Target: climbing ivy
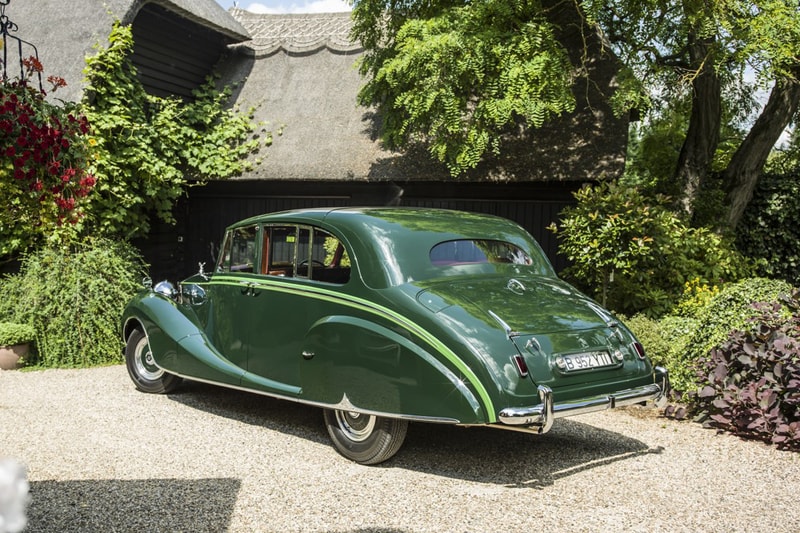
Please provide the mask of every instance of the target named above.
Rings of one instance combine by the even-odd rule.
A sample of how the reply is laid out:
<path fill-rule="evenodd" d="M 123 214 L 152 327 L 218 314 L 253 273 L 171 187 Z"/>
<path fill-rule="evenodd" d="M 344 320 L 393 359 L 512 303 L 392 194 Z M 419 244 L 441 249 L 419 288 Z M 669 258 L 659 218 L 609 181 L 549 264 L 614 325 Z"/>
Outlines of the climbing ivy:
<path fill-rule="evenodd" d="M 147 235 L 152 215 L 166 222 L 174 222 L 172 207 L 189 184 L 238 175 L 249 168 L 248 155 L 258 150 L 262 143 L 255 131 L 259 127 L 252 123 L 252 109 L 246 113 L 225 107 L 231 94 L 230 87 L 218 91 L 212 78 L 194 92 L 194 100 L 184 101 L 176 97 L 164 98 L 148 94 L 137 78 L 135 68 L 130 59 L 134 43 L 130 27 L 116 23 L 111 31 L 108 48 L 99 48 L 97 54 L 87 59 L 86 75 L 88 83 L 83 100 L 84 111 L 92 126 L 90 143 L 93 147 L 92 171 L 97 180 L 91 204 L 87 210 L 90 231 L 132 237 Z M 269 144 L 272 137 L 267 133 L 264 143 Z"/>

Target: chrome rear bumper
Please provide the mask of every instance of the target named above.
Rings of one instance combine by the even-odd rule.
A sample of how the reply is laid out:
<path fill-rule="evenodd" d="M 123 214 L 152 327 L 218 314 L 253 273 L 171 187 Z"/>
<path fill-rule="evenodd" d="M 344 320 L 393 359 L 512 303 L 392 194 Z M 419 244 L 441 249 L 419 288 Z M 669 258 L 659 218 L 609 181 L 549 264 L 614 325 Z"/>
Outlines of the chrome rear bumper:
<path fill-rule="evenodd" d="M 500 422 L 507 425 L 537 430 L 541 433 L 545 433 L 550 430 L 555 419 L 635 404 L 647 401 L 654 401 L 659 407 L 666 403 L 667 395 L 670 387 L 667 369 L 660 367 L 655 367 L 655 383 L 616 392 L 612 394 L 602 395 L 554 404 L 552 391 L 548 386 L 538 386 L 540 401 L 538 405 L 527 407 L 511 407 L 501 410 L 497 417 Z"/>

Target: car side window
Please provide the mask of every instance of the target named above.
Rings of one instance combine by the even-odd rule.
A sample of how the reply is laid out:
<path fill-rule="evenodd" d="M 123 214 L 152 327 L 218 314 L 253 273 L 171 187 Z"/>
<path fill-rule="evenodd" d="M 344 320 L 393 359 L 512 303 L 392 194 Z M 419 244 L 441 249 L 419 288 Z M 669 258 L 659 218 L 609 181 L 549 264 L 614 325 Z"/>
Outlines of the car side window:
<path fill-rule="evenodd" d="M 261 272 L 268 275 L 290 277 L 294 276 L 294 267 L 296 255 L 297 241 L 297 226 L 266 226 L 263 231 L 262 268 Z"/>
<path fill-rule="evenodd" d="M 248 226 L 231 230 L 226 236 L 217 270 L 221 272 L 255 272 L 256 244 L 257 226 Z"/>
<path fill-rule="evenodd" d="M 263 228 L 262 263 L 260 272 L 266 275 L 303 278 L 328 283 L 343 284 L 350 280 L 350 259 L 344 247 L 338 238 L 319 227 L 304 226 L 267 226 Z"/>
<path fill-rule="evenodd" d="M 351 269 L 349 256 L 340 240 L 329 232 L 318 228 L 312 228 L 311 245 L 308 250 L 310 256 L 308 260 L 311 270 L 311 280 L 339 284 L 343 284 L 349 281 Z"/>

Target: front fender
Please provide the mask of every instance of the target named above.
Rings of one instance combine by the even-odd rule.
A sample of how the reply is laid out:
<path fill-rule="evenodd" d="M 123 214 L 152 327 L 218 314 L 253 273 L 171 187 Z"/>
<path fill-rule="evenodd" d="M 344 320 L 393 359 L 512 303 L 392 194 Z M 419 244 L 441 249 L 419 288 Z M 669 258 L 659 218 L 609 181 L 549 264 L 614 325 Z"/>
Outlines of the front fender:
<path fill-rule="evenodd" d="M 123 331 L 125 341 L 135 327 L 140 326 L 147 336 L 151 351 L 157 365 L 171 373 L 190 378 L 239 385 L 245 371 L 228 360 L 214 347 L 200 327 L 185 314 L 177 303 L 163 296 L 151 292 L 135 299 L 127 306 L 123 314 Z"/>
<path fill-rule="evenodd" d="M 474 376 L 467 377 L 432 347 L 413 341 L 410 335 L 353 316 L 328 316 L 316 322 L 310 329 L 304 340 L 301 372 L 302 400 L 361 411 L 416 419 L 468 424 L 485 423 L 491 418 L 482 402 Z"/>

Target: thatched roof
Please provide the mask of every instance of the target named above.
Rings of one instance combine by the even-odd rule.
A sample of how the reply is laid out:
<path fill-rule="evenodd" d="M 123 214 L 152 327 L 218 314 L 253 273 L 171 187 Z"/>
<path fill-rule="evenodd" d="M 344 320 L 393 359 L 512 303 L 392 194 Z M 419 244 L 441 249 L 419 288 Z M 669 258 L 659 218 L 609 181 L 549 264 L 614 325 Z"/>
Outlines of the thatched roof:
<path fill-rule="evenodd" d="M 66 100 L 79 100 L 82 92 L 83 71 L 86 57 L 95 53 L 93 47 L 99 43 L 105 45 L 114 21 L 119 20 L 126 24 L 132 22 L 141 8 L 148 4 L 155 4 L 180 17 L 220 34 L 229 44 L 249 39 L 247 31 L 214 0 L 116 0 L 84 0 L 69 2 L 62 0 L 11 0 L 5 11 L 6 16 L 18 26 L 18 30 L 14 35 L 36 46 L 47 75 L 62 76 L 69 84 L 54 96 Z M 31 55 L 29 50 L 23 50 L 24 55 Z"/>
<path fill-rule="evenodd" d="M 141 74 L 152 82 L 148 87 L 181 95 L 170 82 L 181 61 L 169 55 L 177 40 L 170 31 L 177 19 L 183 28 L 196 24 L 203 32 L 184 31 L 182 49 L 191 48 L 211 61 L 217 60 L 198 46 L 210 40 L 212 49 L 234 46 L 218 67 L 226 83 L 237 83 L 236 102 L 244 106 L 258 105 L 255 121 L 265 121 L 276 135 L 273 146 L 262 150 L 263 163 L 239 179 L 252 180 L 359 180 L 363 181 L 450 180 L 447 170 L 424 152 L 393 153 L 384 149 L 376 138 L 380 117 L 357 104 L 356 95 L 364 82 L 355 65 L 364 50 L 349 38 L 352 22 L 348 13 L 291 15 L 262 15 L 236 9 L 226 12 L 213 0 L 84 0 L 66 3 L 61 0 L 11 0 L 4 13 L 20 27 L 16 35 L 36 45 L 46 73 L 64 77 L 69 85 L 53 96 L 66 100 L 80 100 L 85 60 L 97 43 L 105 44 L 114 19 L 133 24 L 149 41 Z M 487 160 L 466 177 L 471 180 L 562 181 L 584 180 L 622 173 L 627 135 L 627 120 L 614 118 L 602 95 L 612 93 L 617 64 L 588 34 L 588 39 L 597 46 L 588 67 L 590 79 L 574 89 L 579 110 L 532 133 L 504 143 L 500 157 Z M 583 37 L 580 16 L 568 6 L 558 15 L 562 42 L 577 53 L 582 51 Z M 166 71 L 150 68 L 149 63 L 162 57 Z M 136 18 L 147 11 L 148 17 Z"/>
<path fill-rule="evenodd" d="M 231 13 L 250 33 L 252 40 L 237 46 L 238 53 L 222 66 L 225 82 L 241 82 L 236 93 L 237 103 L 246 106 L 257 104 L 256 120 L 266 120 L 273 132 L 282 131 L 271 147 L 262 150 L 263 163 L 240 179 L 277 180 L 451 180 L 444 166 L 435 162 L 424 152 L 397 154 L 383 149 L 374 136 L 380 118 L 371 110 L 357 105 L 356 96 L 364 81 L 357 70 L 356 63 L 363 50 L 349 38 L 351 24 L 350 13 L 286 15 L 255 14 L 234 8 Z M 485 162 L 468 176 L 469 180 L 562 181 L 596 179 L 604 175 L 616 175 L 622 172 L 627 136 L 627 120 L 615 118 L 599 92 L 611 93 L 617 64 L 613 58 L 601 54 L 598 47 L 596 56 L 589 65 L 592 80 L 575 89 L 579 110 L 534 132 L 534 137 L 526 136 L 506 142 L 500 157 Z M 580 47 L 582 37 L 566 12 L 562 40 L 567 46 Z"/>

